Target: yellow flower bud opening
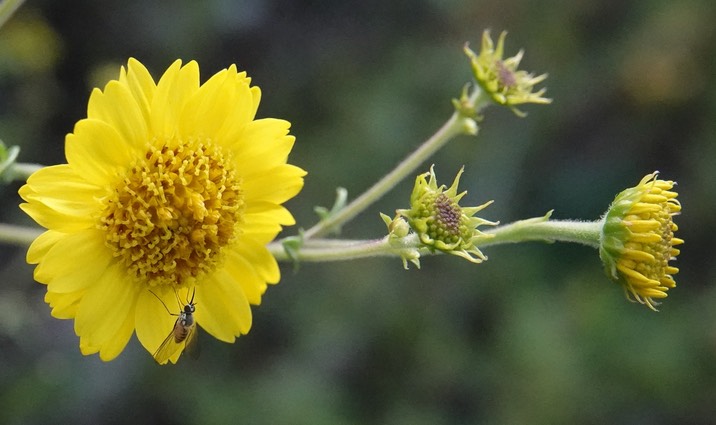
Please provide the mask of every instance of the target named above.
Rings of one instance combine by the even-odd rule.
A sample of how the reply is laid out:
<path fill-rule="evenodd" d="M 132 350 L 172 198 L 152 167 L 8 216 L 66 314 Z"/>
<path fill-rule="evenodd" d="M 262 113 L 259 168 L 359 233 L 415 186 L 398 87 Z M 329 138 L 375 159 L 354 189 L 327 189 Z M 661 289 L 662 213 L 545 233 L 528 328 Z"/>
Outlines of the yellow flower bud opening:
<path fill-rule="evenodd" d="M 637 186 L 628 189 L 618 194 L 604 217 L 600 243 L 600 254 L 608 275 L 614 280 L 623 285 L 628 299 L 641 303 L 656 311 L 657 299 L 666 298 L 668 290 L 677 286 L 673 276 L 678 272 L 678 268 L 671 266 L 669 262 L 676 259 L 680 251 L 675 247 L 685 242 L 674 235 L 678 228 L 672 218 L 680 213 L 681 205 L 677 198 L 678 194 L 672 190 L 676 182 L 657 179 L 658 171 L 644 177 Z"/>

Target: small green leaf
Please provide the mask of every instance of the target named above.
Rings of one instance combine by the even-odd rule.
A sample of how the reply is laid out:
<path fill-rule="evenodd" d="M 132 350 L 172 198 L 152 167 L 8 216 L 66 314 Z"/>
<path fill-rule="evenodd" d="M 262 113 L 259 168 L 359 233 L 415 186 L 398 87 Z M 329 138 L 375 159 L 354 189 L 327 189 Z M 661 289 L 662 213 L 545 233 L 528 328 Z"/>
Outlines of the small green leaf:
<path fill-rule="evenodd" d="M 304 242 L 303 233 L 303 229 L 299 229 L 299 235 L 287 237 L 283 239 L 282 244 L 285 252 L 292 262 L 294 266 L 294 272 L 297 272 L 300 265 L 299 253 L 302 247 Z"/>
<path fill-rule="evenodd" d="M 0 142 L 0 180 L 6 183 L 8 183 L 13 180 L 12 172 L 11 172 L 13 164 L 14 164 L 19 154 L 20 150 L 19 146 L 12 146 L 8 148 L 5 145 L 1 140 Z"/>
<path fill-rule="evenodd" d="M 336 189 L 336 198 L 333 205 L 329 211 L 326 207 L 318 206 L 314 207 L 314 211 L 319 217 L 322 222 L 327 220 L 345 207 L 347 200 L 347 190 L 341 186 Z M 335 228 L 332 230 L 336 233 L 340 233 L 340 228 Z"/>

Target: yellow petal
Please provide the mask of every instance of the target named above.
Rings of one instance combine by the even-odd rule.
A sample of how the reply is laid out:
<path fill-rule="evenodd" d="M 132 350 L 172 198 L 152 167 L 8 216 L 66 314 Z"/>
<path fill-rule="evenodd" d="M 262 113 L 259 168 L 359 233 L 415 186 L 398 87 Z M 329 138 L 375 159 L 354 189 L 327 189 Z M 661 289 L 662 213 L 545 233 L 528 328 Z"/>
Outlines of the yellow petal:
<path fill-rule="evenodd" d="M 59 277 L 67 275 L 78 277 L 83 283 L 69 284 L 61 292 L 73 292 L 85 287 L 95 280 L 90 280 L 84 283 L 86 279 L 82 279 L 82 265 L 88 266 L 93 279 L 97 278 L 96 269 L 88 264 L 93 262 L 100 263 L 100 274 L 112 258 L 111 254 L 104 246 L 103 233 L 96 229 L 88 229 L 76 233 L 68 234 L 58 240 L 42 259 L 36 268 L 34 274 L 35 279 L 44 283 L 49 283 Z"/>
<path fill-rule="evenodd" d="M 275 168 L 263 174 L 244 181 L 243 190 L 244 188 L 246 200 L 258 201 L 257 200 L 272 202 L 277 204 L 282 203 L 296 195 L 302 189 L 304 182 L 302 177 L 307 173 L 305 171 L 292 165 L 286 164 Z"/>
<path fill-rule="evenodd" d="M 290 123 L 279 119 L 267 118 L 251 122 L 244 126 L 241 131 L 226 141 L 231 144 L 226 147 L 234 152 L 238 167 L 245 170 L 245 174 L 252 174 L 261 172 L 255 168 L 261 165 L 270 168 L 285 162 L 290 151 L 295 141 L 295 137 L 288 135 Z M 257 165 L 256 158 L 261 158 Z"/>
<path fill-rule="evenodd" d="M 154 354 L 164 340 L 173 330 L 176 317 L 171 315 L 157 298 L 148 289 L 140 290 L 137 300 L 135 318 L 136 334 L 140 342 L 150 354 Z M 158 288 L 153 288 L 154 293 L 161 297 L 169 309 L 176 306 L 175 294 L 167 288 L 163 291 Z M 176 310 L 170 313 L 179 313 L 179 306 Z M 171 293 L 171 298 L 167 295 Z"/>
<path fill-rule="evenodd" d="M 252 319 L 251 311 L 246 297 L 237 282 L 222 270 L 219 270 L 197 289 L 197 310 L 195 314 L 198 324 L 215 338 L 230 343 L 234 342 L 236 336 L 247 333 L 251 327 Z"/>
<path fill-rule="evenodd" d="M 287 226 L 295 224 L 295 220 L 292 214 L 283 206 L 268 202 L 256 201 L 258 202 L 252 202 L 248 204 L 244 214 L 251 215 L 255 214 L 265 216 L 278 223 L 279 224 Z"/>
<path fill-rule="evenodd" d="M 75 320 L 75 331 L 78 336 L 86 339 L 87 344 L 96 347 L 103 347 L 121 328 L 125 324 L 139 293 L 137 285 L 127 278 L 123 271 L 123 267 L 115 264 L 109 267 L 97 282 L 88 289 L 79 306 Z"/>
<path fill-rule="evenodd" d="M 58 293 L 47 292 L 45 296 L 45 302 L 52 308 L 51 313 L 52 316 L 59 319 L 73 319 L 76 315 L 79 304 L 86 292 L 84 289 L 73 293 L 56 294 Z"/>
<path fill-rule="evenodd" d="M 260 88 L 255 86 L 256 87 L 251 87 L 251 91 L 253 103 L 253 108 L 250 114 L 250 119 L 252 120 L 254 119 L 260 103 L 261 97 L 261 92 Z"/>
<path fill-rule="evenodd" d="M 257 274 L 268 283 L 277 283 L 280 279 L 280 273 L 278 265 L 275 259 L 264 245 L 259 244 L 249 238 L 243 238 L 236 245 L 235 251 L 247 260 L 254 268 Z"/>
<path fill-rule="evenodd" d="M 256 305 L 261 304 L 261 297 L 267 289 L 267 283 L 257 273 L 253 265 L 237 252 L 232 250 L 227 253 L 227 257 L 224 264 L 227 273 L 232 280 L 238 282 L 246 297 L 249 303 Z"/>
<path fill-rule="evenodd" d="M 171 65 L 160 79 L 152 100 L 151 113 L 151 130 L 155 136 L 170 138 L 175 136 L 179 128 L 179 118 L 186 102 L 199 88 L 199 69 L 196 61 L 191 61 L 181 68 L 181 61 L 177 60 Z"/>
<path fill-rule="evenodd" d="M 103 233 L 93 229 L 69 235 L 55 245 L 45 257 L 35 271 L 36 280 L 48 283 L 48 291 L 59 293 L 75 292 L 86 288 L 98 281 L 105 272 L 113 258 L 111 254 L 104 244 Z"/>
<path fill-rule="evenodd" d="M 182 137 L 196 137 L 209 136 L 213 138 L 224 124 L 235 103 L 234 92 L 236 69 L 234 65 L 216 74 L 200 87 L 186 103 L 183 109 L 179 124 Z"/>
<path fill-rule="evenodd" d="M 66 138 L 65 151 L 68 162 L 74 171 L 88 181 L 105 186 L 113 183 L 129 169 L 136 158 L 140 157 L 144 152 L 144 146 L 147 142 L 146 134 L 141 144 L 128 142 L 113 126 L 105 122 L 94 119 L 84 119 L 75 124 L 74 134 L 68 134 Z"/>
<path fill-rule="evenodd" d="M 87 338 L 81 337 L 80 338 L 80 342 L 79 344 L 81 353 L 86 356 L 89 355 L 97 353 L 100 351 L 100 347 L 92 344 L 88 342 Z"/>
<path fill-rule="evenodd" d="M 29 264 L 35 264 L 39 263 L 54 245 L 66 236 L 64 233 L 48 230 L 35 239 L 30 246 L 27 253 L 26 260 Z"/>
<path fill-rule="evenodd" d="M 120 82 L 126 84 L 136 101 L 145 122 L 149 123 L 151 114 L 149 109 L 156 89 L 156 84 L 148 71 L 140 62 L 133 58 L 128 59 L 128 69 L 126 73 L 122 72 L 120 78 Z"/>
<path fill-rule="evenodd" d="M 123 143 L 136 149 L 141 148 L 146 144 L 148 137 L 148 126 L 142 110 L 128 87 L 118 81 L 114 80 L 108 83 L 103 93 L 97 89 L 92 92 L 88 105 L 88 111 L 87 118 L 103 121 L 113 128 L 119 133 Z M 101 139 L 96 142 L 101 144 Z"/>
<path fill-rule="evenodd" d="M 233 145 L 239 138 L 244 129 L 252 120 L 256 112 L 257 103 L 255 106 L 252 93 L 254 88 L 249 88 L 249 78 L 240 78 L 241 75 L 246 73 L 237 74 L 237 80 L 239 80 L 232 89 L 234 102 L 226 113 L 227 117 L 222 127 L 217 131 L 216 136 L 217 142 L 226 147 Z"/>
<path fill-rule="evenodd" d="M 81 218 L 74 216 L 60 214 L 56 211 L 38 202 L 20 204 L 20 208 L 41 226 L 53 230 L 60 232 L 65 232 L 69 233 L 83 230 L 94 226 L 95 222 L 92 218 L 88 216 Z"/>
<path fill-rule="evenodd" d="M 33 218 L 39 224 L 46 228 L 63 232 L 71 232 L 95 226 L 96 216 L 102 205 L 95 199 L 105 192 L 81 178 L 67 165 L 58 165 L 43 168 L 34 173 L 28 180 L 27 184 L 20 188 L 19 195 L 29 203 L 20 204 L 20 208 Z"/>
<path fill-rule="evenodd" d="M 30 190 L 35 193 L 42 192 L 43 196 L 62 198 L 70 197 L 74 198 L 99 196 L 103 191 L 101 185 L 89 181 L 66 164 L 43 167 L 32 174 L 27 180 L 27 184 L 20 189 L 21 195 L 24 190 Z"/>
<path fill-rule="evenodd" d="M 134 331 L 135 319 L 134 310 L 134 306 L 132 306 L 123 324 L 111 338 L 107 342 L 107 343 L 100 348 L 99 353 L 100 359 L 104 361 L 110 361 L 117 357 L 124 349 L 128 343 Z"/>
<path fill-rule="evenodd" d="M 255 234 L 262 234 L 271 235 L 271 241 L 282 229 L 281 225 L 271 218 L 261 214 L 244 214 L 244 222 L 242 225 L 243 234 L 252 236 Z"/>

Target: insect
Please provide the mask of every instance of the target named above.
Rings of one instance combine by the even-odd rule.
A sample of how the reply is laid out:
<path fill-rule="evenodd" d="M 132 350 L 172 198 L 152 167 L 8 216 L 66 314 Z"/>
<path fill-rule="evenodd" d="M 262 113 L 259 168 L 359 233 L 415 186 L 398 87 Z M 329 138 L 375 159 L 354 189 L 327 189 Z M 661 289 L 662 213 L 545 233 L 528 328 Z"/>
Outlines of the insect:
<path fill-rule="evenodd" d="M 168 313 L 173 316 L 177 316 L 174 326 L 168 335 L 153 355 L 156 362 L 160 364 L 164 364 L 174 355 L 179 351 L 183 350 L 193 358 L 197 358 L 199 354 L 196 323 L 193 315 L 196 309 L 194 300 L 195 290 L 191 294 L 191 299 L 187 300 L 179 314 L 171 313 L 164 302 L 157 295 L 150 291 L 164 306 Z M 178 302 L 181 308 L 182 303 L 177 293 L 175 292 Z"/>

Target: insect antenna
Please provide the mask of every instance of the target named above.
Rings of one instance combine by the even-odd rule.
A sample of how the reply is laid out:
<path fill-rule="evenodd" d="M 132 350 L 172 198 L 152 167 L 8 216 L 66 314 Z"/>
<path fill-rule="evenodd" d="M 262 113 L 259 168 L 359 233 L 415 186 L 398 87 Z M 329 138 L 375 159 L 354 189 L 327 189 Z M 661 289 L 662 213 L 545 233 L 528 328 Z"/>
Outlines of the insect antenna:
<path fill-rule="evenodd" d="M 168 308 L 161 298 L 155 293 L 153 291 L 149 290 L 149 292 L 157 298 L 165 308 L 166 310 L 170 315 L 177 316 L 177 314 L 172 313 Z M 178 295 L 177 296 L 178 298 Z"/>
<path fill-rule="evenodd" d="M 189 304 L 195 305 L 194 300 L 195 293 L 196 287 L 194 287 L 192 291 L 192 295 L 190 301 L 189 299 Z"/>
<path fill-rule="evenodd" d="M 183 305 L 183 304 L 179 296 L 177 291 L 176 290 L 175 288 L 175 296 L 177 300 L 178 304 L 180 307 L 180 309 Z"/>

